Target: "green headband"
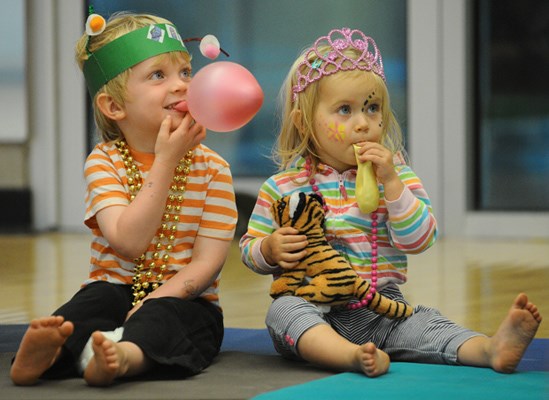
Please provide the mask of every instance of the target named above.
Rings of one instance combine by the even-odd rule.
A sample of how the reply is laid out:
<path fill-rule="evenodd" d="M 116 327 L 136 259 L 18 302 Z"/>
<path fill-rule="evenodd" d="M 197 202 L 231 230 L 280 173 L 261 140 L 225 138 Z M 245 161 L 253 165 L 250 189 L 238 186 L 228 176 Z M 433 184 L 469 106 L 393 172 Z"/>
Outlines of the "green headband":
<path fill-rule="evenodd" d="M 160 54 L 176 51 L 188 52 L 175 27 L 169 24 L 156 24 L 132 31 L 112 41 L 89 55 L 83 66 L 83 73 L 92 99 L 102 86 L 124 71 L 145 60 Z"/>

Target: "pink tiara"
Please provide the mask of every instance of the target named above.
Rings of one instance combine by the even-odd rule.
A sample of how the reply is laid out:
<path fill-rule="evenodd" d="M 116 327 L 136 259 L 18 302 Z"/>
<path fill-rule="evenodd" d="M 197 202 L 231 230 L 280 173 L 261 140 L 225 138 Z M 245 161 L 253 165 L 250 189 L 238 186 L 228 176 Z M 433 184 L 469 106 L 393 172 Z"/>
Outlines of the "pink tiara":
<path fill-rule="evenodd" d="M 317 39 L 312 47 L 308 49 L 304 52 L 305 58 L 298 66 L 296 70 L 296 83 L 292 88 L 293 96 L 292 101 L 297 100 L 297 93 L 304 91 L 310 84 L 320 79 L 324 76 L 328 76 L 340 71 L 348 71 L 357 69 L 365 71 L 371 71 L 378 75 L 385 81 L 385 77 L 381 55 L 375 42 L 372 38 L 367 36 L 361 31 L 356 29 L 342 28 L 341 30 L 337 29 L 331 30 L 327 36 L 323 36 Z M 355 58 L 350 58 L 343 53 L 348 49 L 354 49 L 361 53 L 359 57 Z M 328 46 L 332 49 L 320 53 L 320 48 Z"/>

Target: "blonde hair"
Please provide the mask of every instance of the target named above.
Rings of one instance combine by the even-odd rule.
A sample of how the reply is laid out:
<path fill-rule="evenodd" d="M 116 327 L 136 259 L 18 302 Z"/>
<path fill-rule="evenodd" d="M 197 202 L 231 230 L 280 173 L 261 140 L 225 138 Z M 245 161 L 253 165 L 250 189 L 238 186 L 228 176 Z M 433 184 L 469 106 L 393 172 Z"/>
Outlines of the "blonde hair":
<path fill-rule="evenodd" d="M 154 24 L 166 23 L 173 24 L 168 20 L 154 15 L 144 14 L 136 14 L 125 12 L 115 13 L 110 17 L 104 30 L 101 34 L 94 36 L 89 36 L 84 33 L 77 42 L 75 49 L 75 58 L 81 70 L 89 56 L 89 52 L 93 52 L 116 39 L 132 31 Z M 123 106 L 127 98 L 127 83 L 131 68 L 124 71 L 104 85 L 96 94 L 93 99 L 94 119 L 102 140 L 105 142 L 122 139 L 123 135 L 115 121 L 108 118 L 102 113 L 96 103 L 97 96 L 104 93 L 112 97 L 118 105 Z M 187 53 L 181 52 L 168 53 L 172 58 L 174 53 L 178 57 L 183 56 L 190 61 L 190 57 Z"/>
<path fill-rule="evenodd" d="M 318 145 L 313 126 L 314 114 L 318 105 L 319 91 L 319 85 L 323 82 L 323 78 L 311 84 L 303 91 L 298 93 L 294 101 L 292 88 L 296 85 L 296 72 L 299 65 L 307 55 L 305 50 L 293 64 L 280 90 L 279 97 L 280 128 L 278 138 L 272 156 L 280 171 L 288 168 L 296 158 L 300 156 L 311 159 L 315 171 L 319 161 L 316 149 Z M 383 79 L 373 72 L 356 69 L 352 71 L 339 71 L 334 76 L 343 72 L 347 74 L 370 74 L 381 93 L 382 101 L 382 119 L 384 123 L 381 143 L 394 153 L 404 150 L 402 132 L 394 113 L 391 108 L 388 89 Z M 347 57 L 356 59 L 361 55 L 355 50 L 349 49 L 343 52 Z M 318 47 L 320 53 L 327 53 L 332 50 L 330 46 Z M 313 61 L 314 53 L 309 61 Z"/>

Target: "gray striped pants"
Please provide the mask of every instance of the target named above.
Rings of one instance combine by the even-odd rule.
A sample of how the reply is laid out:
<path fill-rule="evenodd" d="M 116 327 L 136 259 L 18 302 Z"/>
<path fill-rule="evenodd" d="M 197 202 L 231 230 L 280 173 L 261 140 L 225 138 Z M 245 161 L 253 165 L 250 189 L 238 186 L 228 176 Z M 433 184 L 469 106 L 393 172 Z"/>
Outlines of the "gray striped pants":
<path fill-rule="evenodd" d="M 319 324 L 329 324 L 336 332 L 349 341 L 356 344 L 372 342 L 380 349 L 386 352 L 392 361 L 403 361 L 442 364 L 457 364 L 457 351 L 464 342 L 473 337 L 483 335 L 461 327 L 440 314 L 438 310 L 420 305 L 416 306 L 413 315 L 404 320 L 391 320 L 376 314 L 366 308 L 349 310 L 344 307 L 333 308 L 324 315 L 318 307 L 301 298 L 292 296 L 283 296 L 273 301 L 266 316 L 266 324 L 277 352 L 287 358 L 300 359 L 298 348 L 299 339 L 304 332 Z M 402 294 L 396 285 L 388 285 L 379 292 L 390 298 L 404 301 Z"/>

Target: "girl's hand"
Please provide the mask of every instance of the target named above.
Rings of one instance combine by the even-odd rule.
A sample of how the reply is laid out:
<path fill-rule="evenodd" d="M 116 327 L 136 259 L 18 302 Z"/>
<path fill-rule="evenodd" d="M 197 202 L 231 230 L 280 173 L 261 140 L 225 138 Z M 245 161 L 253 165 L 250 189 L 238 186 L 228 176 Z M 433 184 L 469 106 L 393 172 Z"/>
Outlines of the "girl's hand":
<path fill-rule="evenodd" d="M 194 122 L 191 115 L 187 113 L 182 120 L 179 126 L 174 127 L 171 116 L 167 116 L 162 122 L 157 138 L 155 146 L 155 156 L 158 161 L 165 163 L 171 166 L 175 166 L 179 160 L 183 158 L 187 152 L 204 140 L 206 136 L 206 129 L 201 125 Z"/>
<path fill-rule="evenodd" d="M 358 152 L 360 162 L 371 161 L 373 166 L 374 171 L 379 182 L 384 185 L 385 197 L 388 200 L 394 200 L 400 197 L 404 186 L 397 173 L 395 170 L 393 159 L 393 153 L 382 145 L 374 142 L 366 142 L 361 144 L 360 142 L 361 148 Z"/>
<path fill-rule="evenodd" d="M 305 248 L 308 244 L 306 235 L 300 235 L 297 229 L 290 227 L 286 227 L 278 229 L 264 239 L 261 244 L 261 251 L 267 263 L 271 265 L 277 265 L 284 269 L 291 269 L 296 267 L 301 259 L 307 255 Z"/>

